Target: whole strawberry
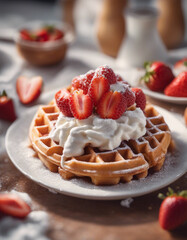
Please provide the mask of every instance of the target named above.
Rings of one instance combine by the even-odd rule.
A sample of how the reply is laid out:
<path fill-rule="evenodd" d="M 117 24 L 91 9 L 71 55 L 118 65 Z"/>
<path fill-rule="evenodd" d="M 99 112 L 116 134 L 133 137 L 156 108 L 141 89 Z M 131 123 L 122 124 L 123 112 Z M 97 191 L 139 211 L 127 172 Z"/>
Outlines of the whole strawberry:
<path fill-rule="evenodd" d="M 146 71 L 145 75 L 140 79 L 143 80 L 149 89 L 153 91 L 163 91 L 168 84 L 174 79 L 174 76 L 170 67 L 163 63 L 158 61 L 154 61 L 156 62 L 146 62 L 144 65 Z"/>
<path fill-rule="evenodd" d="M 131 88 L 132 92 L 134 92 L 135 96 L 135 100 L 136 106 L 142 109 L 142 111 L 144 111 L 146 104 L 146 97 L 143 91 L 141 90 L 143 89 L 137 88 Z"/>
<path fill-rule="evenodd" d="M 182 72 L 187 71 L 187 58 L 184 58 L 175 63 L 174 67 L 174 71 L 176 75 L 178 75 Z"/>
<path fill-rule="evenodd" d="M 165 95 L 169 96 L 180 97 L 187 97 L 187 71 L 181 73 L 166 87 L 164 91 Z"/>
<path fill-rule="evenodd" d="M 159 212 L 159 222 L 161 227 L 166 230 L 172 230 L 176 228 L 187 221 L 187 190 L 181 191 L 183 192 L 176 193 L 170 188 L 168 188 L 169 193 L 168 191 L 166 198 L 163 194 L 159 194 L 159 198 L 164 199 L 164 200 L 161 205 Z"/>
<path fill-rule="evenodd" d="M 16 119 L 16 115 L 14 107 L 14 104 L 12 99 L 8 97 L 5 91 L 4 90 L 1 94 L 0 92 L 0 119 L 2 119 L 12 122 Z"/>

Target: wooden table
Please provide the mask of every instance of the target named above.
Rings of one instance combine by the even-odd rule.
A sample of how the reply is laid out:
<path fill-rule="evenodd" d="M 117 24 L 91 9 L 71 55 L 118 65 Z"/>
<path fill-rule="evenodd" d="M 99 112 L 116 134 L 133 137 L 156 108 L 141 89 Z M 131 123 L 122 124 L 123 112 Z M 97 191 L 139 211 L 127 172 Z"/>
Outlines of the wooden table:
<path fill-rule="evenodd" d="M 154 240 L 187 239 L 187 224 L 172 232 L 168 232 L 161 229 L 158 222 L 158 213 L 161 200 L 157 198 L 158 192 L 156 192 L 140 197 L 134 198 L 134 201 L 131 203 L 130 208 L 122 207 L 119 201 L 101 201 L 85 200 L 52 193 L 28 179 L 14 167 L 6 154 L 0 157 L 0 181 L 2 184 L 2 191 L 14 189 L 18 191 L 22 191 L 28 193 L 32 199 L 34 208 L 36 210 L 42 210 L 47 211 L 50 217 L 50 228 L 48 234 L 51 239 L 58 240 L 90 240 L 94 239 L 101 240 L 121 240 L 125 239 L 130 240 Z M 153 100 L 148 98 L 150 102 L 165 108 L 173 112 L 183 114 L 185 106 L 174 105 Z M 186 174 L 170 186 L 176 190 L 183 189 L 187 189 L 187 174 Z M 164 194 L 168 189 L 167 188 L 161 190 Z"/>

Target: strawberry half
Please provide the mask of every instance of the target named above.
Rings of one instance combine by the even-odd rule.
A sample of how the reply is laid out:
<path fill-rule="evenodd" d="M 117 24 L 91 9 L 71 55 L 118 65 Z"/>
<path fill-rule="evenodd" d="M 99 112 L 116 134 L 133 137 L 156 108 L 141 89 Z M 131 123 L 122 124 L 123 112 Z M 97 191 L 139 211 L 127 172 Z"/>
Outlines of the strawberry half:
<path fill-rule="evenodd" d="M 95 73 L 96 72 L 92 70 L 86 73 L 86 74 L 75 77 L 72 81 L 72 87 L 75 89 L 82 89 L 85 95 L 86 93 L 87 95 L 89 87 Z"/>
<path fill-rule="evenodd" d="M 144 92 L 143 93 L 142 89 L 138 88 L 131 88 L 131 89 L 135 94 L 135 98 L 136 106 L 142 109 L 142 111 L 144 111 L 146 104 L 146 98 Z"/>
<path fill-rule="evenodd" d="M 55 97 L 56 103 L 59 109 L 63 114 L 64 115 L 68 117 L 72 117 L 73 116 L 71 111 L 69 103 L 70 101 L 70 95 L 71 95 L 69 91 L 67 89 L 63 89 L 59 91 L 55 94 Z"/>
<path fill-rule="evenodd" d="M 8 97 L 5 91 L 3 91 L 1 95 L 0 93 L 0 119 L 2 119 L 12 122 L 16 119 L 16 115 L 14 107 L 14 104 L 12 99 Z"/>
<path fill-rule="evenodd" d="M 164 200 L 161 205 L 159 212 L 159 222 L 161 227 L 166 230 L 172 230 L 176 228 L 182 224 L 186 221 L 187 221 L 187 190 L 185 190 L 176 194 L 171 188 L 168 188 L 169 191 L 166 198 L 165 197 L 163 194 L 159 194 L 159 198 L 165 199 Z"/>
<path fill-rule="evenodd" d="M 99 74 L 95 75 L 94 76 L 92 80 L 89 88 L 88 93 L 92 100 L 95 106 L 97 106 L 98 103 L 101 98 L 105 93 L 109 91 L 110 87 L 109 83 L 107 78 L 106 78 L 101 75 L 97 75 Z"/>
<path fill-rule="evenodd" d="M 21 198 L 14 194 L 8 193 L 1 193 L 0 196 L 0 212 L 2 212 L 6 214 L 10 215 L 14 217 L 23 218 L 27 216 L 31 211 L 31 209 L 29 205 L 23 200 Z"/>
<path fill-rule="evenodd" d="M 165 95 L 169 96 L 182 97 L 187 97 L 187 71 L 181 73 L 166 87 L 164 91 Z"/>
<path fill-rule="evenodd" d="M 105 65 L 104 66 L 100 66 L 100 67 L 96 69 L 95 74 L 95 76 L 102 76 L 108 80 L 109 84 L 113 84 L 116 83 L 116 78 L 115 74 L 111 68 L 109 66 Z"/>
<path fill-rule="evenodd" d="M 117 119 L 126 111 L 127 107 L 126 101 L 125 98 L 122 93 L 115 91 L 109 91 L 104 94 L 100 100 L 97 107 L 97 112 L 101 118 L 108 118 Z"/>
<path fill-rule="evenodd" d="M 93 109 L 93 104 L 92 100 L 88 94 L 84 94 L 83 91 L 84 90 L 76 90 L 71 94 L 70 99 L 70 108 L 72 113 L 75 118 L 80 119 L 85 119 L 89 117 L 92 113 Z"/>
<path fill-rule="evenodd" d="M 16 84 L 16 88 L 20 101 L 24 104 L 28 104 L 32 102 L 37 99 L 40 95 L 43 81 L 42 78 L 43 77 L 38 76 L 30 78 L 30 79 L 26 77 L 22 76 L 20 76 L 17 80 Z"/>
<path fill-rule="evenodd" d="M 140 79 L 143 80 L 149 89 L 153 91 L 163 91 L 168 84 L 174 79 L 174 76 L 170 67 L 161 62 L 155 61 L 157 62 L 146 62 L 144 65 L 146 71 L 145 75 Z"/>

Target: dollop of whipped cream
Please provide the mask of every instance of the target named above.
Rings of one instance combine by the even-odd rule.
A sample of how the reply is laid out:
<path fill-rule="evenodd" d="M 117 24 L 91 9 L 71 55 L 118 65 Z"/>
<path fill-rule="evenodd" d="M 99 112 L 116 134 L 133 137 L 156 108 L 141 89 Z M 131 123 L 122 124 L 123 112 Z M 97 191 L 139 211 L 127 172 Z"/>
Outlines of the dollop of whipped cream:
<path fill-rule="evenodd" d="M 116 120 L 110 119 L 103 119 L 98 116 L 93 114 L 88 118 L 83 120 L 79 120 L 75 118 L 66 117 L 61 112 L 58 118 L 55 126 L 53 130 L 51 131 L 50 136 L 53 140 L 59 143 L 59 145 L 63 147 L 63 153 L 62 160 L 61 164 L 63 165 L 63 159 L 68 157 L 77 156 L 84 154 L 84 150 L 85 146 L 90 145 L 93 147 L 97 147 L 101 150 L 112 150 L 119 146 L 122 141 L 132 139 L 137 139 L 145 134 L 146 130 L 145 126 L 146 124 L 146 118 L 140 108 L 137 108 L 133 111 L 126 111 L 120 118 Z"/>

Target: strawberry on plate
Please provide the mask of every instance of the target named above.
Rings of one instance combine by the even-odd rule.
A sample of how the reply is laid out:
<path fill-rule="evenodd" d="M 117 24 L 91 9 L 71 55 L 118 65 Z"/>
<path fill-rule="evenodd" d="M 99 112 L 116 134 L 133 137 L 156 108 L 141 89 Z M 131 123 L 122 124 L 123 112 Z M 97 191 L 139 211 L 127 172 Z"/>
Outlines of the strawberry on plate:
<path fill-rule="evenodd" d="M 141 90 L 143 89 L 137 88 L 131 88 L 131 89 L 135 94 L 135 98 L 136 106 L 142 109 L 142 111 L 144 111 L 146 104 L 146 97 L 143 91 Z"/>
<path fill-rule="evenodd" d="M 90 86 L 88 90 L 88 93 L 92 100 L 95 106 L 97 106 L 98 103 L 101 98 L 104 94 L 104 93 L 109 91 L 110 87 L 110 85 L 108 79 L 103 76 L 104 75 L 95 74 L 90 84 Z"/>
<path fill-rule="evenodd" d="M 109 84 L 113 84 L 116 83 L 116 78 L 115 74 L 112 69 L 113 68 L 108 67 L 110 66 L 104 65 L 96 69 L 95 74 L 97 76 L 102 76 L 108 80 Z"/>
<path fill-rule="evenodd" d="M 43 82 L 42 77 L 38 76 L 30 78 L 30 79 L 26 77 L 22 76 L 19 76 L 16 83 L 16 88 L 18 96 L 20 100 L 23 104 L 28 104 L 34 101 L 35 100 L 40 96 L 42 85 Z"/>
<path fill-rule="evenodd" d="M 166 87 L 164 91 L 165 95 L 169 96 L 178 97 L 187 97 L 187 71 L 181 73 Z"/>
<path fill-rule="evenodd" d="M 127 107 L 126 99 L 125 98 L 121 92 L 114 91 L 108 91 L 110 92 L 106 92 L 101 98 L 98 104 L 97 108 L 97 112 L 101 118 L 106 118 L 117 119 L 126 111 Z"/>
<path fill-rule="evenodd" d="M 18 196 L 14 194 L 10 193 L 1 193 L 0 196 L 0 212 L 2 212 L 6 214 L 10 215 L 14 217 L 23 218 L 27 216 L 31 211 L 31 209 L 29 205 L 23 200 Z"/>
<path fill-rule="evenodd" d="M 0 95 L 0 119 L 2 119 L 12 122 L 16 119 L 16 115 L 14 107 L 14 104 L 12 99 L 8 97 L 5 91 L 3 91 Z"/>
<path fill-rule="evenodd" d="M 83 91 L 84 90 L 76 90 L 71 94 L 70 98 L 70 102 L 69 103 L 71 111 L 74 117 L 78 119 L 85 119 L 89 117 L 92 113 L 93 109 L 93 104 L 92 100 L 88 94 L 84 94 Z"/>
<path fill-rule="evenodd" d="M 90 71 L 83 75 L 78 76 L 74 78 L 73 78 L 72 82 L 72 86 L 73 88 L 79 90 L 77 89 L 82 89 L 85 95 L 86 93 L 87 95 L 89 87 L 95 73 L 95 71 L 91 70 Z"/>
<path fill-rule="evenodd" d="M 158 61 L 154 61 L 156 62 L 146 62 L 144 65 L 146 71 L 145 75 L 140 79 L 143 81 L 144 81 L 148 88 L 153 91 L 163 91 L 168 84 L 174 79 L 174 76 L 170 67 L 163 63 Z"/>
<path fill-rule="evenodd" d="M 159 222 L 161 227 L 166 230 L 172 230 L 176 228 L 187 221 L 187 190 L 182 191 L 178 193 L 174 193 L 174 191 L 170 188 L 168 188 L 169 192 L 168 191 L 167 196 L 166 198 L 163 194 L 159 194 L 159 198 L 164 199 L 164 200 L 161 205 L 159 212 Z"/>
<path fill-rule="evenodd" d="M 184 58 L 175 63 L 174 67 L 175 69 L 178 68 L 185 67 L 183 68 L 187 70 L 187 58 Z"/>
<path fill-rule="evenodd" d="M 69 103 L 70 99 L 70 95 L 71 95 L 69 91 L 66 89 L 62 89 L 56 93 L 55 96 L 56 103 L 59 109 L 63 114 L 64 115 L 68 117 L 72 117 L 73 116 L 71 111 Z"/>

